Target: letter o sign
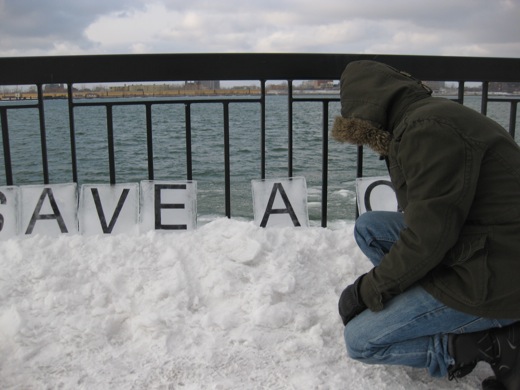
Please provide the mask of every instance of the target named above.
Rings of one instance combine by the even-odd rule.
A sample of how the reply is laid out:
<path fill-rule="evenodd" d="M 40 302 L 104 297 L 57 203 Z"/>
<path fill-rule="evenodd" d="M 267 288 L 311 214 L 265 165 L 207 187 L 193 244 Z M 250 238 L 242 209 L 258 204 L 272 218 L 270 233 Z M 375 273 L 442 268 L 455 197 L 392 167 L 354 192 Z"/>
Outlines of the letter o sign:
<path fill-rule="evenodd" d="M 358 207 L 360 214 L 369 211 L 377 210 L 382 211 L 398 211 L 398 206 L 395 191 L 389 177 L 380 176 L 382 177 L 362 178 L 356 179 L 356 187 L 358 203 Z"/>

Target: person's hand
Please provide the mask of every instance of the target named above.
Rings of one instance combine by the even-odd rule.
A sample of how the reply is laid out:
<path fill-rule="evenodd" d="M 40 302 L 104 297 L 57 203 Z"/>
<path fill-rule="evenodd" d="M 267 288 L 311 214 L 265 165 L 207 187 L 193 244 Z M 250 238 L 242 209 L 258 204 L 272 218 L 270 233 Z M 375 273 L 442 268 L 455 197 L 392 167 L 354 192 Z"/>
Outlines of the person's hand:
<path fill-rule="evenodd" d="M 356 316 L 366 309 L 367 307 L 363 302 L 361 298 L 359 293 L 360 283 L 364 275 L 362 275 L 352 284 L 345 288 L 340 297 L 338 305 L 339 313 L 345 326 L 350 321 Z"/>

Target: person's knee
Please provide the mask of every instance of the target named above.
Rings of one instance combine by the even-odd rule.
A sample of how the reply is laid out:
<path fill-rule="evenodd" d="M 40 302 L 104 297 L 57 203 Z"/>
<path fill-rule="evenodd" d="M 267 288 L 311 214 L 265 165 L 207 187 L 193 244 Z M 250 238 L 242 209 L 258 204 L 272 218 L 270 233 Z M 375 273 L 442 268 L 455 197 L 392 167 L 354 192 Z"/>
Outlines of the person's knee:
<path fill-rule="evenodd" d="M 366 349 L 367 343 L 360 328 L 355 320 L 350 321 L 344 329 L 344 338 L 348 356 L 355 360 L 361 360 L 366 357 L 367 351 Z"/>
<path fill-rule="evenodd" d="M 354 236 L 357 243 L 360 244 L 360 242 L 367 243 L 369 234 L 370 236 L 370 229 L 372 225 L 373 227 L 374 221 L 373 212 L 368 212 L 359 216 L 355 222 L 354 231 Z"/>

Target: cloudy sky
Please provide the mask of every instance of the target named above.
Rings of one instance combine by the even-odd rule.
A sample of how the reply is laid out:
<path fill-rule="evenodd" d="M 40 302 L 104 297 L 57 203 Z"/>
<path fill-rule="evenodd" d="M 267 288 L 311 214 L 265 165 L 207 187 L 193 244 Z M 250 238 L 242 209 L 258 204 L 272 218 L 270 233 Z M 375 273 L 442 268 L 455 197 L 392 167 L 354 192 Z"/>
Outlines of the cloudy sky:
<path fill-rule="evenodd" d="M 249 52 L 422 54 L 443 55 L 520 57 L 520 0 L 83 0 L 0 0 L 0 56 L 68 55 L 81 54 Z"/>

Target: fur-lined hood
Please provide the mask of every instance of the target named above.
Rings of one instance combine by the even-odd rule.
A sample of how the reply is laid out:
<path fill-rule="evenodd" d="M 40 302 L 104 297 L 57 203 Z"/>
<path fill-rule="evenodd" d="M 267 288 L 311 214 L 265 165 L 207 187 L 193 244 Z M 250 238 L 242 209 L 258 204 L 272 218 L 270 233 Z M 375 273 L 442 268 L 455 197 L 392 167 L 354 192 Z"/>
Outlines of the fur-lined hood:
<path fill-rule="evenodd" d="M 410 104 L 416 101 L 431 96 L 431 90 L 420 81 L 383 63 L 363 60 L 349 63 L 341 76 L 341 116 L 336 118 L 333 126 L 331 135 L 336 141 L 360 145 L 367 145 L 377 153 L 386 157 L 394 128 Z"/>

